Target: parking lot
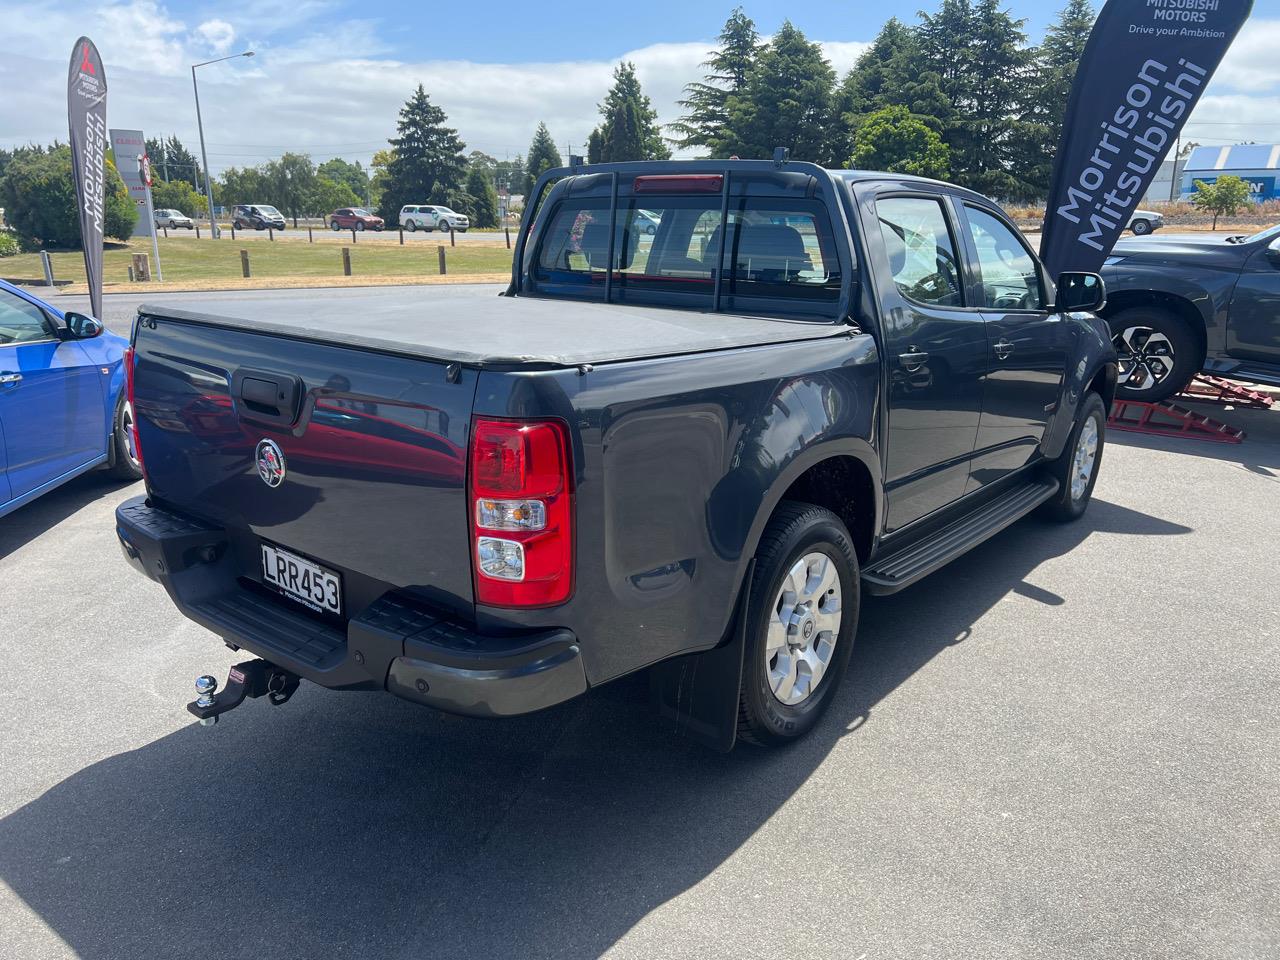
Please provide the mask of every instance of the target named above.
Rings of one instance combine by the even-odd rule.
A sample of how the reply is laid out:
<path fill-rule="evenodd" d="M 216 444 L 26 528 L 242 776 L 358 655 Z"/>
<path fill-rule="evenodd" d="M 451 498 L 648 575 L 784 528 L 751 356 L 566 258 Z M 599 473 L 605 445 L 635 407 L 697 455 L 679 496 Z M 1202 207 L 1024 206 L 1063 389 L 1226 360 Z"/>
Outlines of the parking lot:
<path fill-rule="evenodd" d="M 993 958 L 1262 957 L 1280 954 L 1280 666 L 1276 590 L 1280 489 L 1280 412 L 1204 410 L 1249 431 L 1242 445 L 1110 434 L 1093 503 L 1083 521 L 1064 527 L 1026 519 L 914 588 L 866 603 L 848 680 L 814 735 L 786 751 L 714 754 L 676 738 L 648 711 L 644 678 L 627 680 L 535 717 L 488 722 L 438 714 L 388 696 L 333 693 L 307 685 L 283 708 L 255 700 L 206 729 L 185 713 L 194 677 L 244 659 L 177 613 L 162 590 L 125 567 L 111 524 L 115 504 L 142 491 L 88 474 L 0 521 L 0 574 L 10 629 L 0 639 L 0 958 L 357 957 Z M 408 322 L 430 322 L 425 300 L 493 295 L 498 287 L 166 295 L 165 301 L 227 313 L 272 310 L 273 320 L 305 319 L 308 296 L 360 298 L 361 310 L 404 311 Z M 105 320 L 121 333 L 142 296 L 106 297 Z"/>

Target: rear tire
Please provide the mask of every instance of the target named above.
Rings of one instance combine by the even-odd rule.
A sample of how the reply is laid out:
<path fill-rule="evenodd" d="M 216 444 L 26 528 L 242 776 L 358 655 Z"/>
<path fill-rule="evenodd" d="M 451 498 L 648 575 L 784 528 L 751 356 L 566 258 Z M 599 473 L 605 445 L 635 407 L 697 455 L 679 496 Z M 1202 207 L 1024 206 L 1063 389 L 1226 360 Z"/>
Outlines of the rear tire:
<path fill-rule="evenodd" d="M 1059 492 L 1041 507 L 1042 515 L 1059 522 L 1069 522 L 1080 518 L 1086 511 L 1097 479 L 1105 441 L 1106 412 L 1102 399 L 1097 393 L 1090 391 L 1083 398 L 1077 418 L 1064 451 L 1049 467 L 1049 475 L 1059 482 Z"/>
<path fill-rule="evenodd" d="M 363 221 L 357 221 L 355 225 L 355 230 L 359 232 L 364 232 L 365 228 Z"/>
<path fill-rule="evenodd" d="M 111 477 L 124 481 L 135 481 L 142 478 L 142 470 L 133 448 L 132 426 L 133 422 L 132 410 L 127 403 L 127 399 L 122 391 L 116 405 L 113 422 L 113 428 L 111 441 L 113 445 L 113 463 L 108 472 Z"/>
<path fill-rule="evenodd" d="M 1119 356 L 1117 398 L 1148 402 L 1158 402 L 1179 393 L 1202 367 L 1203 356 L 1196 338 L 1187 322 L 1169 310 L 1154 306 L 1138 306 L 1121 311 L 1108 319 L 1114 345 Z"/>
<path fill-rule="evenodd" d="M 825 508 L 798 502 L 784 502 L 778 507 L 761 537 L 746 613 L 746 638 L 739 702 L 738 736 L 756 745 L 777 746 L 797 741 L 812 729 L 832 700 L 848 665 L 859 612 L 859 564 L 848 531 L 837 516 Z"/>

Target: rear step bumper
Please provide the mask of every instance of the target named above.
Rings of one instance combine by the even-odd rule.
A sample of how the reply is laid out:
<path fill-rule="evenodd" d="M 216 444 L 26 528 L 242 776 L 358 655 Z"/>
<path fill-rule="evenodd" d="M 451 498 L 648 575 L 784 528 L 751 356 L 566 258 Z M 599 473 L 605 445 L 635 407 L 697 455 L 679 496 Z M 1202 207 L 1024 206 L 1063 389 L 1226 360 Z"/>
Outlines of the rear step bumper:
<path fill-rule="evenodd" d="M 335 689 L 385 689 L 401 697 L 451 712 L 475 716 L 508 716 L 536 711 L 576 697 L 588 688 L 577 638 L 566 628 L 509 636 L 486 636 L 444 618 L 411 596 L 390 591 L 342 627 L 240 585 L 225 532 L 198 520 L 151 505 L 141 496 L 121 503 L 116 512 L 117 533 L 124 557 L 133 568 L 162 585 L 183 614 L 232 643 L 304 679 Z"/>

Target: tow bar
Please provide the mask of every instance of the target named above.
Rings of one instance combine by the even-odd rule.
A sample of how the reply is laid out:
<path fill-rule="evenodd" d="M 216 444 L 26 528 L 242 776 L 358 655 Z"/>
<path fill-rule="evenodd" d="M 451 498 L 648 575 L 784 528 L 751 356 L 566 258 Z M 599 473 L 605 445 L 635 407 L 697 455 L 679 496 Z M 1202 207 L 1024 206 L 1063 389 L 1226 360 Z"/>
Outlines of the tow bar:
<path fill-rule="evenodd" d="M 257 659 L 237 664 L 230 669 L 225 689 L 217 694 L 218 682 L 212 675 L 202 675 L 195 680 L 197 699 L 187 705 L 187 709 L 205 726 L 216 724 L 220 715 L 238 706 L 247 698 L 258 698 L 265 695 L 273 705 L 280 705 L 288 701 L 299 686 L 300 678 L 264 660 Z"/>

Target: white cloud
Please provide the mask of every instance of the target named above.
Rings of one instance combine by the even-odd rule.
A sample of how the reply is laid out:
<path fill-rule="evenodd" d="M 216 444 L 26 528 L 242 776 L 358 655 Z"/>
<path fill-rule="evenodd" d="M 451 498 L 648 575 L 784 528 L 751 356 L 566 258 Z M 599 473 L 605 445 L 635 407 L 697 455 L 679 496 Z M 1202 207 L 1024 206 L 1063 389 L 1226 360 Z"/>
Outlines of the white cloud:
<path fill-rule="evenodd" d="M 196 29 L 196 33 L 211 49 L 216 54 L 227 54 L 236 36 L 234 26 L 222 19 L 213 19 L 201 23 Z"/>
<path fill-rule="evenodd" d="M 369 19 L 333 23 L 333 0 L 227 0 L 217 7 L 217 16 L 188 27 L 154 0 L 121 0 L 90 8 L 64 0 L 10 0 L 5 14 L 7 56 L 0 58 L 0 90 L 23 90 L 24 96 L 0 96 L 0 145 L 65 137 L 65 66 L 74 38 L 86 32 L 96 40 L 105 59 L 111 89 L 107 119 L 111 126 L 139 127 L 151 134 L 175 133 L 194 150 L 198 147 L 188 65 L 216 54 L 253 48 L 258 56 L 211 66 L 200 71 L 201 100 L 211 165 L 216 173 L 228 166 L 259 163 L 290 148 L 310 153 L 317 161 L 336 155 L 366 161 L 394 134 L 397 112 L 419 82 L 445 111 L 469 147 L 501 156 L 525 151 L 537 122 L 545 120 L 561 148 L 581 152 L 618 59 L 631 59 L 661 121 L 675 120 L 684 83 L 700 78 L 711 42 L 662 43 L 620 53 L 616 57 L 547 63 L 495 64 L 463 60 L 404 62 L 391 59 L 378 22 Z M 1189 139 L 1280 139 L 1280 20 L 1253 20 L 1242 33 L 1193 118 Z M 848 40 L 821 44 L 837 73 L 843 76 L 867 44 Z"/>

